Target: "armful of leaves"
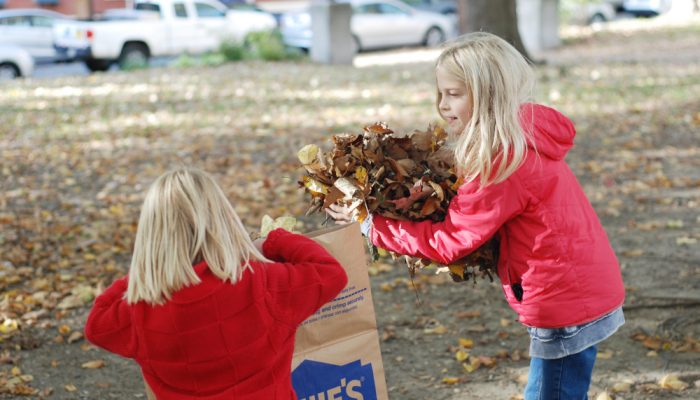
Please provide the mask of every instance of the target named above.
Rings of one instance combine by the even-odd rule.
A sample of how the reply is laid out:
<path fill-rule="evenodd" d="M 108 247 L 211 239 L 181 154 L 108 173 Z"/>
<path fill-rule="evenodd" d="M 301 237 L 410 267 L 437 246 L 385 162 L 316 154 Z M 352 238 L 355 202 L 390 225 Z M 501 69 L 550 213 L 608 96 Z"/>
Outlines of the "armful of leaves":
<path fill-rule="evenodd" d="M 378 214 L 392 219 L 416 221 L 429 220 L 436 222 L 444 220 L 450 202 L 463 182 L 454 171 L 453 153 L 445 145 L 447 133 L 441 127 L 430 127 L 424 131 L 417 130 L 408 135 L 398 135 L 382 122 L 366 126 L 360 134 L 346 133 L 332 136 L 333 150 L 323 153 L 318 146 L 312 144 L 304 146 L 298 153 L 298 157 L 306 172 L 298 183 L 311 197 L 310 207 L 306 214 L 320 211 L 334 203 L 350 207 L 353 211 L 355 219 L 361 222 L 370 214 Z M 479 276 L 493 279 L 498 259 L 498 242 L 494 238 L 468 256 L 452 265 L 437 268 L 449 272 L 454 281 L 468 281 Z M 407 261 L 412 276 L 419 269 L 435 264 L 431 261 L 412 258 Z M 374 255 L 374 247 L 370 245 L 370 253 Z"/>

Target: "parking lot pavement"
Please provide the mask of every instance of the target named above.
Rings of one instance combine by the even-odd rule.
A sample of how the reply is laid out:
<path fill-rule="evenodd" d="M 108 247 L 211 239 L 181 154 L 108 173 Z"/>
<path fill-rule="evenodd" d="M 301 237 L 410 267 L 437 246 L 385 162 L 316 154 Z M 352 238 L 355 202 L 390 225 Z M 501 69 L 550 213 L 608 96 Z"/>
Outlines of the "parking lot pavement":
<path fill-rule="evenodd" d="M 73 62 L 69 63 L 38 63 L 35 67 L 34 72 L 32 75 L 33 78 L 53 78 L 69 76 L 86 76 L 90 74 L 90 72 L 82 62 Z M 162 67 L 174 61 L 175 57 L 156 57 L 151 59 L 149 63 L 151 67 Z M 113 65 L 108 72 L 117 71 L 119 70 L 117 66 Z"/>
<path fill-rule="evenodd" d="M 354 60 L 354 66 L 360 68 L 379 65 L 385 65 L 418 62 L 432 62 L 439 55 L 439 50 L 435 49 L 428 49 L 427 48 L 407 48 L 390 50 L 365 52 L 358 54 Z M 73 62 L 71 63 L 41 63 L 37 64 L 32 77 L 41 79 L 71 76 L 86 76 L 91 73 L 82 62 Z M 176 59 L 173 57 L 159 57 L 151 60 L 150 65 L 154 67 L 164 66 Z M 118 67 L 114 66 L 108 71 L 117 71 Z"/>
<path fill-rule="evenodd" d="M 54 78 L 68 76 L 82 76 L 89 75 L 89 70 L 80 62 L 74 62 L 72 63 L 62 63 L 56 64 L 48 63 L 36 65 L 32 77 L 35 78 Z"/>

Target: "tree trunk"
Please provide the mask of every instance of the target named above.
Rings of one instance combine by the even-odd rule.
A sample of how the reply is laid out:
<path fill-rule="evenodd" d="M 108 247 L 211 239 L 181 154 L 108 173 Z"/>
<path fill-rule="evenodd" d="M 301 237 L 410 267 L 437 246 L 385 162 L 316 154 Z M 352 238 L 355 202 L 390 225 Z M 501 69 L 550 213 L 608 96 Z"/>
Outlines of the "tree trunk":
<path fill-rule="evenodd" d="M 459 26 L 461 34 L 478 31 L 484 31 L 492 33 L 506 40 L 528 59 L 531 59 L 522 42 L 518 28 L 518 20 L 516 10 L 516 0 L 458 0 Z"/>
<path fill-rule="evenodd" d="M 694 0 L 693 3 L 693 12 L 696 13 L 700 13 L 700 0 Z"/>

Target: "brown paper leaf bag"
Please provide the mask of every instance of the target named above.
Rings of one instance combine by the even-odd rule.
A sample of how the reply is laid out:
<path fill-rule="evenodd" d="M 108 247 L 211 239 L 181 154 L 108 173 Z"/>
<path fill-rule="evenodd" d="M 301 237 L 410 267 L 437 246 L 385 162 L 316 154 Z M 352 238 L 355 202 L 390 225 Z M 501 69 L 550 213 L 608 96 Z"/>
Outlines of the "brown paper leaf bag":
<path fill-rule="evenodd" d="M 292 363 L 292 382 L 299 400 L 340 399 L 388 400 L 388 398 L 367 265 L 364 240 L 360 232 L 358 222 L 320 230 L 306 235 L 319 243 L 343 265 L 348 277 L 348 284 L 335 299 L 327 303 L 316 313 L 303 322 L 297 331 L 294 356 Z"/>

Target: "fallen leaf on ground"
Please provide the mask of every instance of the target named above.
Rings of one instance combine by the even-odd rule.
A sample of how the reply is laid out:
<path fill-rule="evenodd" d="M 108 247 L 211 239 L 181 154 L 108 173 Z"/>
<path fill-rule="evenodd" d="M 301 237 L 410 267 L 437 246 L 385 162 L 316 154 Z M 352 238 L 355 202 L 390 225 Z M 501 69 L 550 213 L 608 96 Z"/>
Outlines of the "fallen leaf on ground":
<path fill-rule="evenodd" d="M 595 400 L 613 400 L 613 398 L 605 391 L 597 395 Z"/>
<path fill-rule="evenodd" d="M 81 365 L 82 368 L 87 369 L 96 369 L 104 367 L 105 363 L 103 360 L 91 360 L 93 361 L 86 362 Z"/>
<path fill-rule="evenodd" d="M 675 390 L 683 390 L 687 388 L 688 384 L 679 379 L 676 374 L 668 374 L 660 379 L 659 384 L 660 388 Z"/>

